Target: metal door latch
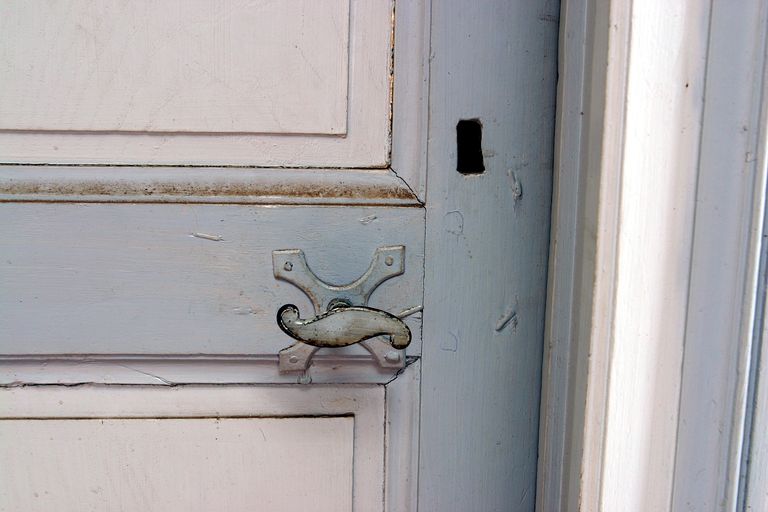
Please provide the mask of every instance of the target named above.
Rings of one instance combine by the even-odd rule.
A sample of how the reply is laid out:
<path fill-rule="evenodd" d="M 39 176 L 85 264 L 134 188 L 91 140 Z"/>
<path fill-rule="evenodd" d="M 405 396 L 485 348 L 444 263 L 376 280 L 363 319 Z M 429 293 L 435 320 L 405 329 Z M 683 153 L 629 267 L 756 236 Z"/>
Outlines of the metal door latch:
<path fill-rule="evenodd" d="M 279 352 L 279 371 L 302 371 L 307 369 L 314 354 L 322 347 L 342 347 L 359 343 L 371 353 L 382 368 L 402 368 L 406 358 L 403 351 L 411 342 L 411 333 L 408 327 L 400 318 L 387 312 L 366 306 L 373 291 L 383 282 L 404 273 L 405 246 L 378 247 L 367 271 L 360 278 L 349 284 L 340 286 L 329 284 L 319 279 L 308 266 L 302 250 L 296 249 L 273 251 L 273 272 L 276 279 L 288 282 L 302 290 L 313 304 L 315 317 L 302 320 L 297 306 L 290 304 L 283 305 L 277 312 L 277 322 L 280 329 L 298 342 Z M 383 336 L 389 336 L 390 342 L 384 341 Z"/>

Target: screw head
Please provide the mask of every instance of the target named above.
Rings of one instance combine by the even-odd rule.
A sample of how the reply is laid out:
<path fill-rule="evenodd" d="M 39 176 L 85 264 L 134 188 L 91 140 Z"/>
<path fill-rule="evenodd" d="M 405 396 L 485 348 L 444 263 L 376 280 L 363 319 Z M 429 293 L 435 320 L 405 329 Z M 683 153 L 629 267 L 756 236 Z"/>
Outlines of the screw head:
<path fill-rule="evenodd" d="M 392 266 L 394 262 L 394 258 L 391 256 L 387 256 L 385 259 L 385 264 L 388 266 Z"/>
<path fill-rule="evenodd" d="M 284 270 L 289 272 L 292 271 L 293 267 L 293 265 L 290 261 L 286 261 L 288 262 L 285 262 L 284 267 L 283 265 Z"/>
<path fill-rule="evenodd" d="M 395 351 L 390 351 L 386 353 L 384 357 L 387 362 L 392 363 L 396 363 L 400 362 L 401 358 L 401 354 L 399 352 Z"/>
<path fill-rule="evenodd" d="M 289 357 L 289 362 L 293 364 L 296 364 L 298 361 L 298 357 L 294 355 L 293 355 Z"/>

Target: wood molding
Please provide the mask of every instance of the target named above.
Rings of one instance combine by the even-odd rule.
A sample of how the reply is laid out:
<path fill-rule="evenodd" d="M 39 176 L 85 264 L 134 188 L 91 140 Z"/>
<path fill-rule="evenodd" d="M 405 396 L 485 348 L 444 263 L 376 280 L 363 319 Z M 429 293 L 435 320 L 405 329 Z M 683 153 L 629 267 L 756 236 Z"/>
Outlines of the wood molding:
<path fill-rule="evenodd" d="M 407 183 L 390 169 L 320 169 L 167 167 L 125 166 L 61 166 L 7 165 L 0 167 L 0 202 L 97 202 L 281 204 L 421 206 L 421 202 Z"/>
<path fill-rule="evenodd" d="M 748 1 L 736 8 L 727 3 L 601 2 L 571 0 L 565 4 L 561 36 L 564 84 L 559 97 L 558 163 L 551 258 L 545 375 L 549 375 L 542 406 L 538 510 L 675 510 L 683 508 L 736 510 L 752 346 L 757 267 L 765 193 L 763 80 L 766 8 Z M 584 61 L 585 76 L 572 68 Z"/>
<path fill-rule="evenodd" d="M 175 386 L 185 384 L 316 384 L 344 384 L 351 383 L 384 384 L 390 382 L 397 376 L 397 372 L 380 368 L 370 356 L 321 354 L 315 355 L 309 372 L 278 372 L 278 355 L 233 355 L 227 356 L 205 355 L 91 355 L 87 354 L 69 355 L 46 354 L 42 356 L 0 356 L 0 387 L 14 387 L 22 385 L 54 385 L 109 384 Z M 419 356 L 409 356 L 406 364 L 411 365 Z"/>
<path fill-rule="evenodd" d="M 540 430 L 540 453 L 537 510 L 596 510 L 600 500 L 603 447 L 612 337 L 620 195 L 629 35 L 629 6 L 619 1 L 613 4 L 574 0 L 563 3 L 560 59 L 563 76 L 559 91 L 553 221 L 551 239 L 547 318 Z"/>
<path fill-rule="evenodd" d="M 760 0 L 747 0 L 737 3 L 715 0 L 712 4 L 707 55 L 706 92 L 702 112 L 701 140 L 690 280 L 682 373 L 672 509 L 712 510 L 717 508 L 730 512 L 744 509 L 738 504 L 748 499 L 753 510 L 766 510 L 765 488 L 743 488 L 748 476 L 749 447 L 744 444 L 751 437 L 747 423 L 751 374 L 756 371 L 750 360 L 757 356 L 761 333 L 755 329 L 762 293 L 759 276 L 761 252 L 765 254 L 764 227 L 766 188 L 766 127 L 768 119 L 766 60 L 766 45 L 768 41 L 768 6 Z M 751 434 L 752 446 L 758 450 L 768 442 L 765 431 L 755 427 Z"/>
<path fill-rule="evenodd" d="M 419 199 L 424 201 L 426 190 L 427 143 L 429 82 L 429 65 L 431 0 L 423 0 L 418 2 L 405 1 L 396 3 L 395 16 L 394 77 L 395 75 L 392 111 L 392 145 L 391 168 L 406 181 Z"/>

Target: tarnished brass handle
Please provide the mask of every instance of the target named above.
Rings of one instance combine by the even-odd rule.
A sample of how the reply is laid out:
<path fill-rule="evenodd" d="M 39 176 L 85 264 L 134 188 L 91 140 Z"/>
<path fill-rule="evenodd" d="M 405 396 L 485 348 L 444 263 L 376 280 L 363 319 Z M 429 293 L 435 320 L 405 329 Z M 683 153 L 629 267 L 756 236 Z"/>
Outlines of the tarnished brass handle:
<path fill-rule="evenodd" d="M 405 349 L 411 343 L 411 332 L 407 325 L 397 317 L 385 311 L 361 306 L 335 305 L 328 311 L 313 318 L 301 319 L 298 308 L 294 305 L 288 303 L 279 309 L 277 315 L 277 323 L 284 332 L 293 338 L 314 347 L 345 347 L 378 336 L 389 335 L 391 345 L 396 349 Z"/>

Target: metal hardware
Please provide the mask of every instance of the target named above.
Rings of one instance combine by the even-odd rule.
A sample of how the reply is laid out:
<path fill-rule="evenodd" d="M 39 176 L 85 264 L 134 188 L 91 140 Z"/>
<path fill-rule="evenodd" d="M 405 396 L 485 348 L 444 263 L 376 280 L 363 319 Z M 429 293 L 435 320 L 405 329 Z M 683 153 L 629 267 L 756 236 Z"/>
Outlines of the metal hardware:
<path fill-rule="evenodd" d="M 298 309 L 295 305 L 289 304 L 281 307 L 277 314 L 277 321 L 280 328 L 288 335 L 304 343 L 317 347 L 327 347 L 338 348 L 354 344 L 381 335 L 391 335 L 391 343 L 394 348 L 403 349 L 407 347 L 411 339 L 410 331 L 403 321 L 393 315 L 381 310 L 365 307 L 339 305 L 322 314 L 310 319 L 300 319 Z"/>
<path fill-rule="evenodd" d="M 282 331 L 298 341 L 279 352 L 279 371 L 306 371 L 314 354 L 322 347 L 341 347 L 359 343 L 371 353 L 382 368 L 403 368 L 405 360 L 402 350 L 410 343 L 411 333 L 407 326 L 398 316 L 366 306 L 373 291 L 383 282 L 404 273 L 404 246 L 378 247 L 367 271 L 360 278 L 349 284 L 340 286 L 328 284 L 317 277 L 308 266 L 303 251 L 296 249 L 273 251 L 273 273 L 276 279 L 288 282 L 302 290 L 313 303 L 315 318 L 302 319 L 296 306 L 290 304 L 282 306 L 277 313 L 277 322 Z M 384 341 L 383 336 L 390 336 L 391 342 Z"/>

